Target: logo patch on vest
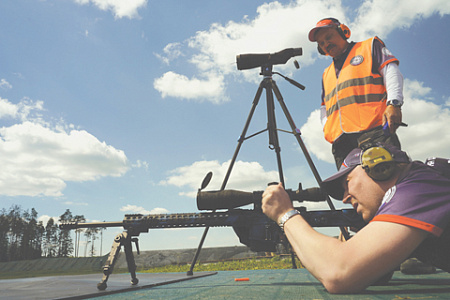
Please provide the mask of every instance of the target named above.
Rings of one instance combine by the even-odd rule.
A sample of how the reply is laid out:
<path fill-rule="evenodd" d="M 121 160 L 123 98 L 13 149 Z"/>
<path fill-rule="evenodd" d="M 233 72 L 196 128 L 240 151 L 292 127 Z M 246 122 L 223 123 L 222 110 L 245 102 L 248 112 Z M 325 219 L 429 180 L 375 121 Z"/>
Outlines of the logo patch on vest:
<path fill-rule="evenodd" d="M 350 62 L 351 65 L 356 66 L 361 64 L 364 60 L 363 56 L 362 55 L 358 55 L 358 56 L 353 57 Z"/>

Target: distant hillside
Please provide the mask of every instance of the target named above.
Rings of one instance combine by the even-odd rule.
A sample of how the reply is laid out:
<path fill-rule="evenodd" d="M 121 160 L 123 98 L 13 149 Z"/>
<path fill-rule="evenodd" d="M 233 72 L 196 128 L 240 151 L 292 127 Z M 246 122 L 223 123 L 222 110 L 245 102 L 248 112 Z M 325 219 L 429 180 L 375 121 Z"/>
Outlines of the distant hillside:
<path fill-rule="evenodd" d="M 197 249 L 178 249 L 176 250 L 158 250 L 141 252 L 140 256 L 134 252 L 135 261 L 137 266 L 146 268 L 157 267 L 173 264 L 189 264 L 191 263 Z M 237 246 L 233 247 L 204 248 L 200 251 L 199 262 L 210 262 L 231 259 L 237 259 L 257 256 L 257 253 L 250 251 L 246 246 Z M 125 255 L 121 255 L 116 263 L 116 268 L 125 268 L 127 267 Z"/>
<path fill-rule="evenodd" d="M 76 271 L 95 271 L 102 272 L 102 268 L 108 256 L 108 255 L 100 257 L 58 258 L 44 258 L 32 260 L 5 262 L 0 263 L 0 273 L 4 274 L 8 274 L 20 272 L 29 272 L 40 271 L 38 272 L 53 271 L 67 272 Z M 170 264 L 190 264 L 195 254 L 196 249 L 180 249 L 178 250 L 164 250 L 144 251 L 139 255 L 134 251 L 135 262 L 138 267 L 148 268 L 162 266 Z M 199 257 L 199 261 L 204 262 L 217 261 L 229 259 L 238 259 L 256 256 L 256 253 L 243 246 L 238 246 L 234 247 L 208 248 L 203 248 Z M 125 254 L 121 252 L 115 266 L 116 269 L 127 269 Z"/>

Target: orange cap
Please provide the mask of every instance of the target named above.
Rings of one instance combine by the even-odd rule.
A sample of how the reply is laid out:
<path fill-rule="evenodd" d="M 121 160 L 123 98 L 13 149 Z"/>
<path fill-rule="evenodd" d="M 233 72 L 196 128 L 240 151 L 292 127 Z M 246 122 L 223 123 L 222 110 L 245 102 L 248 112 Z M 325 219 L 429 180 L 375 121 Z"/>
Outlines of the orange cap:
<path fill-rule="evenodd" d="M 317 30 L 324 28 L 336 27 L 340 26 L 340 22 L 336 19 L 332 18 L 327 18 L 319 21 L 313 29 L 311 30 L 310 31 L 308 36 L 310 41 L 312 42 L 316 42 L 315 33 L 316 35 Z"/>

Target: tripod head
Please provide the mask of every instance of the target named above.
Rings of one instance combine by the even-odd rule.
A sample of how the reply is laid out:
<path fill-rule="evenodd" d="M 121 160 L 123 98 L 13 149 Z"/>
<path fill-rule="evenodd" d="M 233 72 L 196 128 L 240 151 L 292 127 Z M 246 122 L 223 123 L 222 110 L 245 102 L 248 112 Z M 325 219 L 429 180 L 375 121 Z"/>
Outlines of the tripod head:
<path fill-rule="evenodd" d="M 291 58 L 295 56 L 302 55 L 302 48 L 288 48 L 281 51 L 272 54 L 268 53 L 264 54 L 241 54 L 236 56 L 236 61 L 238 70 L 243 70 L 261 67 L 260 75 L 264 76 L 264 78 L 271 78 L 273 74 L 279 75 L 293 85 L 302 90 L 306 87 L 299 83 L 294 80 L 283 75 L 278 72 L 273 72 L 273 65 L 278 64 L 284 64 Z M 294 64 L 297 69 L 301 68 L 295 59 Z"/>
<path fill-rule="evenodd" d="M 243 70 L 250 69 L 263 66 L 281 64 L 285 64 L 289 59 L 293 57 L 302 55 L 302 48 L 288 48 L 275 53 L 253 54 L 241 54 L 236 56 L 236 61 L 238 70 Z"/>
<path fill-rule="evenodd" d="M 264 78 L 272 78 L 272 74 L 276 74 L 280 76 L 293 85 L 302 90 L 305 90 L 305 86 L 286 76 L 278 72 L 273 72 L 273 65 L 268 64 L 266 65 L 261 66 L 261 70 L 260 75 L 264 76 Z M 299 68 L 298 62 L 295 60 L 294 62 L 297 69 Z"/>

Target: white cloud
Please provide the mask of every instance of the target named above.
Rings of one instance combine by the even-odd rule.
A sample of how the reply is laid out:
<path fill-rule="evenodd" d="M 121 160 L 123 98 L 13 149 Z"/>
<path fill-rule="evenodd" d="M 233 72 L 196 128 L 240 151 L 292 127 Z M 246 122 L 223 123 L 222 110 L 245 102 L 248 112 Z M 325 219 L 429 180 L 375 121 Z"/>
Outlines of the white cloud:
<path fill-rule="evenodd" d="M 58 223 L 59 217 L 52 217 L 47 215 L 43 215 L 37 218 L 38 222 L 41 221 L 42 221 L 44 227 L 48 225 L 47 224 L 50 218 L 53 218 L 54 222 L 57 223 Z"/>
<path fill-rule="evenodd" d="M 202 182 L 208 172 L 212 172 L 213 176 L 211 181 L 204 191 L 209 191 L 220 190 L 224 178 L 229 167 L 230 161 L 221 164 L 217 161 L 198 161 L 188 166 L 180 167 L 171 171 L 166 180 L 160 182 L 161 185 L 172 185 L 181 188 L 185 191 L 179 193 L 180 196 L 185 196 L 195 198 Z M 236 161 L 233 167 L 231 175 L 225 189 L 228 190 L 234 190 L 247 192 L 262 191 L 266 189 L 268 183 L 275 182 L 279 182 L 279 178 L 278 171 L 267 171 L 257 162 L 250 162 Z M 311 209 L 328 209 L 326 202 L 302 202 L 301 206 Z M 299 204 L 295 201 L 295 205 Z"/>
<path fill-rule="evenodd" d="M 0 82 L 0 88 L 5 89 L 11 89 L 12 87 L 12 85 L 4 79 L 1 79 Z"/>
<path fill-rule="evenodd" d="M 230 161 L 221 164 L 217 161 L 198 161 L 189 166 L 180 167 L 170 172 L 172 174 L 165 180 L 159 183 L 163 185 L 173 185 L 179 187 L 186 187 L 191 190 L 188 192 L 181 192 L 180 195 L 191 197 L 195 197 L 198 190 L 205 176 L 209 171 L 213 172 L 213 177 L 206 190 L 219 190 L 229 166 Z M 263 167 L 257 162 L 250 162 L 236 161 L 232 170 L 232 174 L 226 187 L 228 189 L 235 189 L 245 191 L 265 190 L 266 183 L 278 181 L 278 171 L 265 171 Z"/>
<path fill-rule="evenodd" d="M 106 176 L 122 176 L 128 169 L 128 161 L 123 151 L 114 148 L 99 140 L 84 130 L 75 130 L 72 126 L 61 123 L 53 127 L 38 114 L 43 110 L 43 101 L 23 100 L 17 105 L 0 98 L 0 118 L 18 119 L 23 122 L 8 126 L 0 127 L 0 166 L 0 195 L 19 196 L 17 195 L 34 196 L 42 195 L 49 196 L 61 196 L 67 181 L 74 181 L 78 182 L 93 180 Z"/>
<path fill-rule="evenodd" d="M 384 0 L 366 0 L 357 11 L 358 15 L 354 22 L 350 24 L 350 28 L 356 28 L 354 36 L 356 40 L 364 39 L 374 35 L 385 37 L 393 30 L 400 28 L 406 28 L 412 25 L 418 19 L 427 18 L 434 14 L 444 15 L 450 13 L 450 2 L 446 0 L 413 1 L 409 0 L 400 0 L 396 1 Z"/>
<path fill-rule="evenodd" d="M 169 55 L 172 43 L 164 49 L 165 57 L 158 55 L 168 65 L 172 59 L 185 58 L 198 69 L 200 73 L 213 71 L 221 76 L 214 77 L 213 82 L 216 88 L 204 89 L 206 84 L 213 80 L 199 80 L 197 76 L 188 77 L 170 70 L 155 81 L 154 87 L 165 97 L 184 98 L 183 93 L 186 87 L 192 82 L 201 88 L 195 92 L 188 92 L 186 98 L 191 99 L 204 99 L 220 104 L 218 100 L 226 94 L 224 81 L 228 80 L 230 75 L 238 76 L 253 82 L 259 78 L 255 75 L 260 70 L 237 71 L 235 61 L 236 55 L 250 53 L 272 53 L 286 48 L 297 47 L 302 47 L 304 55 L 300 59 L 303 65 L 313 64 L 317 56 L 316 45 L 307 39 L 307 34 L 319 19 L 331 16 L 336 17 L 354 29 L 352 39 L 359 40 L 375 34 L 384 37 L 396 28 L 409 26 L 418 19 L 431 16 L 434 12 L 442 15 L 450 13 L 450 2 L 446 0 L 434 0 L 417 2 L 409 0 L 394 1 L 386 0 L 368 0 L 362 3 L 353 22 L 347 17 L 349 9 L 342 5 L 342 1 L 334 0 L 324 0 L 310 1 L 299 0 L 286 4 L 282 4 L 277 1 L 263 4 L 257 8 L 257 14 L 254 19 L 250 19 L 246 16 L 240 21 L 230 21 L 224 25 L 217 23 L 212 24 L 208 30 L 198 32 L 192 37 L 182 43 L 176 43 L 176 55 Z M 276 67 L 280 70 L 292 70 L 293 66 L 288 62 L 286 65 Z M 186 53 L 190 50 L 196 53 L 187 58 L 181 53 Z M 182 86 L 172 85 L 175 79 L 182 83 Z"/>
<path fill-rule="evenodd" d="M 219 74 L 215 73 L 211 73 L 204 79 L 200 79 L 194 77 L 190 79 L 183 75 L 177 74 L 173 72 L 167 72 L 162 77 L 158 78 L 154 81 L 154 88 L 160 92 L 161 92 L 163 98 L 170 97 L 193 100 L 201 102 L 207 100 L 217 104 L 225 102 L 229 100 L 224 94 L 225 89 L 223 77 Z"/>
<path fill-rule="evenodd" d="M 127 205 L 120 208 L 120 211 L 133 213 L 135 214 L 139 213 L 140 214 L 146 215 L 151 214 L 167 214 L 169 211 L 167 209 L 163 208 L 155 208 L 149 211 L 142 207 L 134 205 Z"/>
<path fill-rule="evenodd" d="M 168 65 L 172 59 L 185 58 L 182 54 L 192 50 L 196 53 L 186 59 L 202 73 L 210 74 L 205 81 L 194 76 L 191 78 L 173 71 L 169 71 L 155 81 L 154 87 L 165 97 L 170 97 L 194 99 L 205 99 L 217 104 L 222 102 L 225 92 L 225 80 L 227 75 L 243 76 L 247 81 L 255 81 L 259 76 L 254 76 L 259 69 L 241 72 L 237 70 L 235 62 L 237 54 L 275 52 L 288 48 L 303 47 L 305 55 L 301 59 L 304 64 L 309 64 L 313 62 L 311 53 L 316 53 L 314 44 L 307 40 L 307 32 L 317 21 L 318 16 L 343 15 L 344 11 L 339 1 L 299 1 L 284 5 L 278 2 L 266 3 L 257 8 L 257 16 L 252 20 L 245 17 L 239 22 L 231 21 L 224 25 L 215 23 L 210 26 L 209 30 L 197 32 L 195 36 L 182 43 L 177 44 L 176 51 L 177 55 L 167 55 L 168 48 L 163 49 L 166 54 L 163 61 Z M 279 65 L 279 69 L 293 69 L 293 64 Z M 173 82 L 182 83 L 182 85 L 177 85 Z M 206 87 L 212 84 L 212 88 Z M 198 87 L 195 91 L 193 86 Z"/>
<path fill-rule="evenodd" d="M 447 100 L 445 100 L 445 104 L 446 106 L 450 106 L 450 98 L 447 98 Z"/>
<path fill-rule="evenodd" d="M 309 116 L 306 123 L 301 127 L 302 137 L 310 153 L 315 155 L 319 159 L 330 163 L 334 163 L 334 159 L 332 153 L 331 144 L 326 141 L 324 137 L 322 125 L 320 119 L 320 110 L 315 110 Z"/>
<path fill-rule="evenodd" d="M 33 112 L 35 120 L 40 118 L 38 112 L 43 110 L 43 101 L 33 101 L 27 98 L 22 99 L 18 104 L 11 103 L 8 99 L 4 99 L 0 97 L 0 119 L 4 118 L 19 119 L 23 121 L 28 119 Z"/>
<path fill-rule="evenodd" d="M 6 99 L 2 99 L 0 96 L 0 119 L 5 117 L 9 117 L 14 118 L 17 116 L 19 109 L 19 107 L 10 102 Z"/>
<path fill-rule="evenodd" d="M 434 156 L 450 158 L 450 131 L 444 130 L 450 122 L 450 112 L 449 108 L 442 105 L 435 104 L 430 96 L 432 90 L 421 82 L 405 79 L 404 84 L 404 90 L 405 104 L 402 109 L 403 115 L 403 121 L 409 125 L 407 128 L 400 127 L 397 132 L 402 145 L 402 149 L 408 152 L 412 159 L 424 161 L 427 157 Z M 317 110 L 311 113 L 307 121 L 301 129 L 304 141 L 309 151 L 322 160 L 332 163 L 334 162 L 331 152 L 331 144 L 325 141 L 323 135 L 322 126 L 319 119 L 319 111 Z"/>
<path fill-rule="evenodd" d="M 155 56 L 159 58 L 162 62 L 168 65 L 169 65 L 170 61 L 171 61 L 181 56 L 184 56 L 181 50 L 180 51 L 181 44 L 179 43 L 171 43 L 167 45 L 163 48 L 164 55 L 162 55 L 155 53 Z"/>
<path fill-rule="evenodd" d="M 135 168 L 144 168 L 146 170 L 150 169 L 149 168 L 149 163 L 145 161 L 137 160 L 136 163 L 132 164 L 132 167 Z"/>
<path fill-rule="evenodd" d="M 137 18 L 139 17 L 138 13 L 138 9 L 145 7 L 147 3 L 147 0 L 74 0 L 75 3 L 82 5 L 86 5 L 91 3 L 101 10 L 107 11 L 109 10 L 113 12 L 114 16 L 118 19 L 126 17 L 130 19 Z"/>
<path fill-rule="evenodd" d="M 77 202 L 69 201 L 65 201 L 64 203 L 65 205 L 74 206 L 88 206 L 89 204 L 85 202 Z"/>
<path fill-rule="evenodd" d="M 414 159 L 422 161 L 431 156 L 450 158 L 450 132 L 446 129 L 450 121 L 450 112 L 449 108 L 442 105 L 435 104 L 430 96 L 431 92 L 430 88 L 424 86 L 424 83 L 410 80 L 405 80 L 404 92 L 405 98 L 405 103 L 402 108 L 403 112 L 403 121 L 409 125 L 407 128 L 400 128 L 398 132 L 402 146 L 410 155 Z"/>

